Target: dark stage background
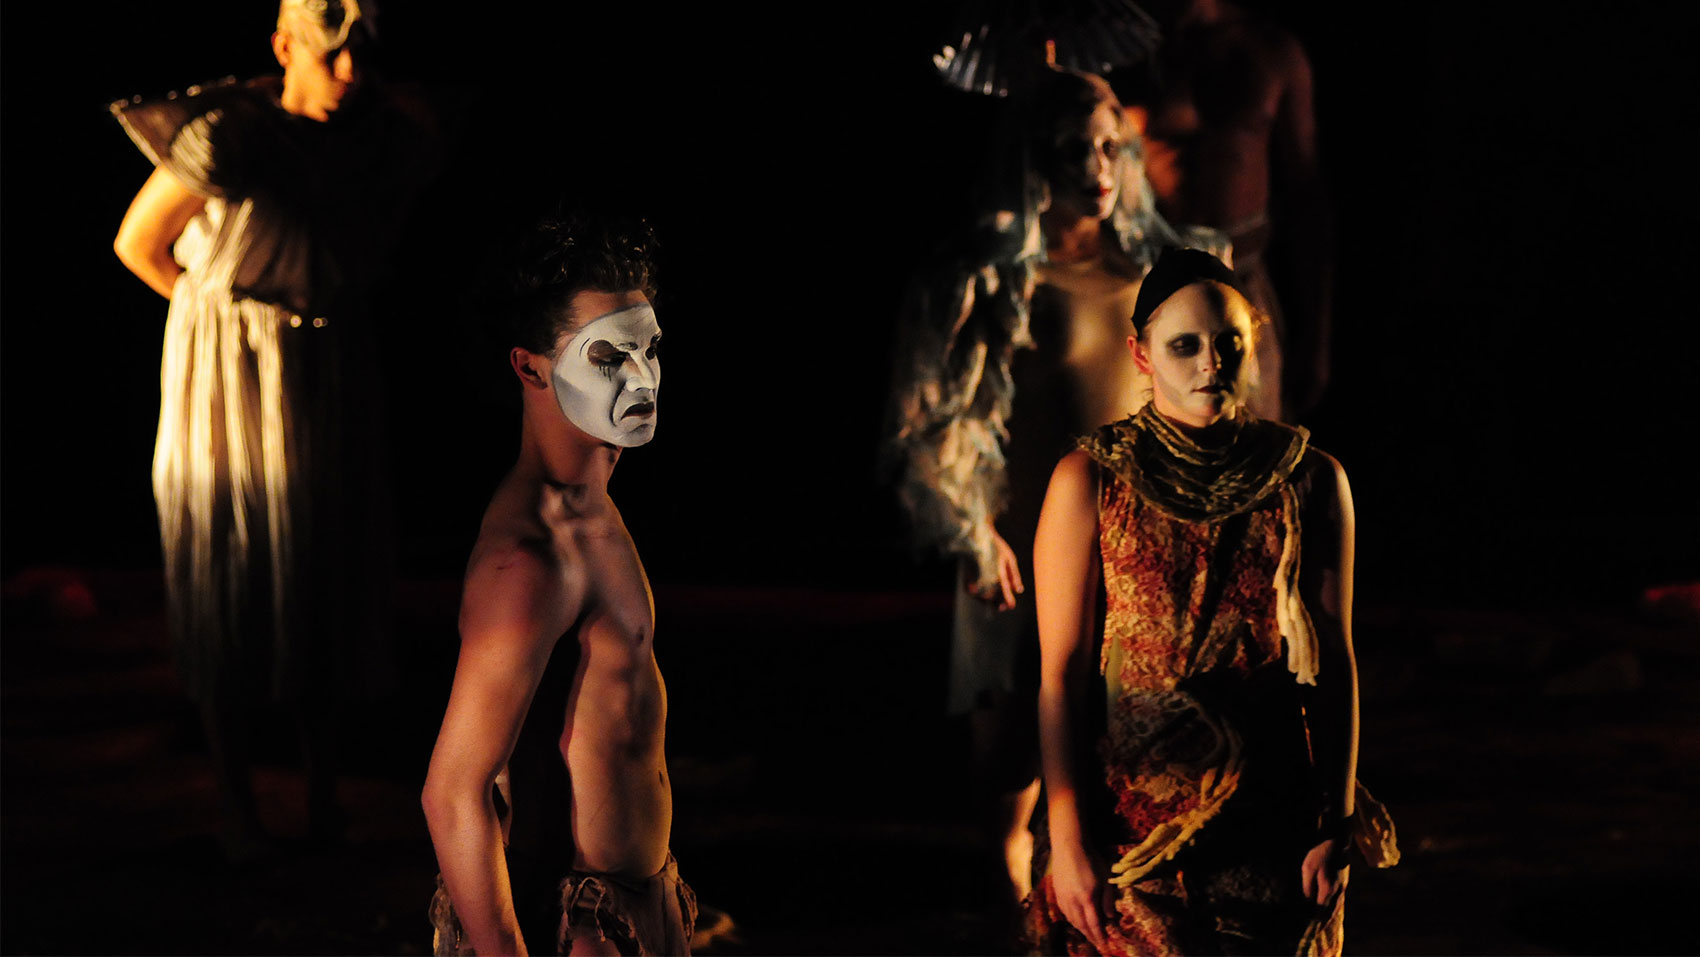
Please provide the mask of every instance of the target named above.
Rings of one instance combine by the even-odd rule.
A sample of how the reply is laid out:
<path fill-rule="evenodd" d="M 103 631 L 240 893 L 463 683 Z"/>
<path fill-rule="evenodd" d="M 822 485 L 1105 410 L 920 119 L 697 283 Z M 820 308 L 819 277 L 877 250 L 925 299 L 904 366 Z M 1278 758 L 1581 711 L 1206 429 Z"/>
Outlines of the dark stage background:
<path fill-rule="evenodd" d="M 391 2 L 383 23 L 393 73 L 422 81 L 444 108 L 453 137 L 447 171 L 418 213 L 388 319 L 398 505 L 413 572 L 456 575 L 489 486 L 507 463 L 515 433 L 502 358 L 476 337 L 477 318 L 455 304 L 499 227 L 560 193 L 648 211 L 663 235 L 668 414 L 663 440 L 631 456 L 616 478 L 626 499 L 667 502 L 629 515 L 654 575 L 662 580 L 872 586 L 934 581 L 908 559 L 899 516 L 873 467 L 900 285 L 960 191 L 957 107 L 928 68 L 945 19 L 920 6 L 860 4 L 792 19 L 632 4 L 474 16 L 466 8 Z M 1697 510 L 1674 451 L 1686 435 L 1691 326 L 1683 266 L 1694 258 L 1694 184 L 1682 142 L 1696 66 L 1676 45 L 1684 30 L 1652 5 L 1550 4 L 1538 18 L 1471 4 L 1394 7 L 1330 14 L 1266 0 L 1313 52 L 1322 142 L 1340 233 L 1335 383 L 1312 431 L 1347 464 L 1358 494 L 1366 594 L 1494 603 L 1514 597 L 1617 597 L 1645 582 L 1696 577 Z M 270 70 L 267 5 L 192 4 L 68 25 L 22 6 L 6 11 L 5 562 L 9 570 L 44 561 L 148 566 L 157 560 L 147 474 L 157 407 L 157 349 L 164 305 L 117 264 L 109 240 L 148 167 L 103 110 L 109 99 Z M 50 81 L 30 56 L 51 33 L 56 65 Z"/>
<path fill-rule="evenodd" d="M 419 82 L 441 108 L 450 136 L 445 170 L 414 217 L 387 313 L 385 358 L 403 580 L 416 596 L 412 698 L 363 738 L 388 780 L 416 786 L 452 665 L 454 588 L 486 499 L 516 450 L 518 413 L 504 361 L 460 302 L 474 269 L 503 228 L 558 194 L 646 211 L 661 233 L 667 417 L 655 443 L 623 458 L 613 489 L 657 587 L 659 612 L 761 638 L 660 652 L 673 687 L 676 747 L 711 770 L 801 744 L 779 727 L 837 709 L 894 725 L 935 720 L 942 704 L 944 563 L 911 553 L 897 506 L 875 469 L 897 308 L 907 274 L 960 198 L 961 108 L 929 68 L 949 9 L 891 2 L 779 8 L 631 3 L 476 8 L 389 0 L 381 22 L 391 74 Z M 1310 4 L 1253 2 L 1297 32 L 1313 55 L 1322 148 L 1339 234 L 1334 380 L 1325 404 L 1305 423 L 1352 475 L 1359 522 L 1360 641 L 1371 713 L 1379 674 L 1414 728 L 1428 713 L 1408 673 L 1501 677 L 1520 696 L 1552 676 L 1511 666 L 1532 632 L 1584 659 L 1645 633 L 1644 588 L 1700 580 L 1700 516 L 1691 461 L 1696 197 L 1690 150 L 1693 16 L 1653 4 L 1551 3 L 1535 15 L 1490 3 L 1364 4 L 1323 14 Z M 130 587 L 147 600 L 160 563 L 149 481 L 165 303 L 123 270 L 109 249 L 119 219 L 150 168 L 104 110 L 109 99 L 271 71 L 269 5 L 198 2 L 86 16 L 20 3 L 4 10 L 4 148 L 0 538 L 7 590 L 6 950 L 99 951 L 101 944 L 18 935 L 20 907 L 53 907 L 48 891 L 20 898 L 19 811 L 43 788 L 19 741 L 53 732 L 52 719 L 17 717 L 49 652 L 20 652 L 18 633 L 47 644 L 90 624 L 63 624 L 21 584 L 51 568 L 125 585 L 94 597 L 110 611 Z M 1366 716 L 1365 760 L 1416 802 L 1426 790 L 1402 770 L 1485 733 L 1513 766 L 1535 727 L 1483 704 L 1483 724 L 1444 724 L 1407 756 L 1381 754 Z M 1692 754 L 1692 728 L 1652 714 L 1642 754 Z M 1457 948 L 1615 949 L 1462 935 Z M 1551 639 L 1553 623 L 1587 617 L 1635 625 Z M 1659 660 L 1692 677 L 1693 646 L 1661 637 Z M 119 949 L 171 949 L 140 925 Z M 853 937 L 827 938 L 821 950 L 883 949 Z M 669 654 L 721 685 L 697 691 Z M 947 948 L 896 934 L 894 952 Z M 1424 883 L 1421 858 L 1406 863 L 1407 887 Z M 830 608 L 860 610 L 824 626 Z"/>

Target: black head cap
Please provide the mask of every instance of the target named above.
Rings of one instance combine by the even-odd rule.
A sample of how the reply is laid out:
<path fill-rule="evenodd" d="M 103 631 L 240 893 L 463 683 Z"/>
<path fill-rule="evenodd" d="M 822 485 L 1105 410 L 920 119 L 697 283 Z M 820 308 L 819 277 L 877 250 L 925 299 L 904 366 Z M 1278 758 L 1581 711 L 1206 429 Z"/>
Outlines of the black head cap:
<path fill-rule="evenodd" d="M 1245 295 L 1228 266 L 1215 256 L 1202 250 L 1171 246 L 1165 248 L 1142 281 L 1131 318 L 1136 335 L 1142 336 L 1152 314 L 1161 304 L 1186 286 L 1205 281 L 1219 282 Z"/>

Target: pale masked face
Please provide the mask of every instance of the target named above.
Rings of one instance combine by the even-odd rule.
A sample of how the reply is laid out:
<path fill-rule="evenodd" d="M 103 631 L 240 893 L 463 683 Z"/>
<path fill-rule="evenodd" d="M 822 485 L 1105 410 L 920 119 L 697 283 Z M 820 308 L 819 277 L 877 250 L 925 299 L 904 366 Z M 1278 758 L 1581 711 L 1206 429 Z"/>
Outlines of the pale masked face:
<path fill-rule="evenodd" d="M 1120 184 L 1120 165 L 1128 148 L 1119 112 L 1113 103 L 1104 102 L 1092 112 L 1083 126 L 1060 129 L 1055 146 L 1058 164 L 1052 173 L 1053 199 L 1079 215 L 1103 219 L 1109 216 L 1116 206 Z"/>
<path fill-rule="evenodd" d="M 631 447 L 647 443 L 655 434 L 660 367 L 657 350 L 662 335 L 653 310 L 640 294 L 636 302 L 598 316 L 566 335 L 553 364 L 552 381 L 558 404 L 568 419 L 584 433 L 615 446 Z M 580 297 L 603 295 L 580 293 Z"/>
<path fill-rule="evenodd" d="M 1187 425 L 1202 427 L 1212 424 L 1243 398 L 1242 367 L 1252 339 L 1250 317 L 1236 293 L 1210 281 L 1187 285 L 1162 303 L 1151 315 L 1143 340 L 1129 339 L 1137 364 L 1153 378 L 1153 400 L 1159 413 Z"/>

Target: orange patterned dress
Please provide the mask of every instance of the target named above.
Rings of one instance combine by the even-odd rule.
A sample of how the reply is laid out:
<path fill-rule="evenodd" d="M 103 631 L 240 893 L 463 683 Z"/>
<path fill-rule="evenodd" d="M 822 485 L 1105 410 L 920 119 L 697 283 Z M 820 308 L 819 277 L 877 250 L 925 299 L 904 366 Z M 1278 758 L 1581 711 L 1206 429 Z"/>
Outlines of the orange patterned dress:
<path fill-rule="evenodd" d="M 1303 432 L 1252 419 L 1247 428 L 1266 449 L 1252 470 L 1267 477 L 1218 514 L 1187 520 L 1150 493 L 1152 448 L 1136 449 L 1138 420 L 1156 417 L 1149 409 L 1081 443 L 1099 465 L 1098 513 L 1104 608 L 1101 665 L 1105 692 L 1095 756 L 1082 755 L 1076 766 L 1102 768 L 1101 781 L 1081 781 L 1082 824 L 1091 847 L 1111 865 L 1114 912 L 1103 923 L 1114 954 L 1338 953 L 1343 902 L 1321 911 L 1300 890 L 1301 862 L 1317 838 L 1321 787 L 1314 777 L 1298 687 L 1284 633 L 1300 627 L 1308 640 L 1308 617 L 1295 627 L 1290 594 L 1296 560 L 1297 517 L 1306 488 Z M 1096 954 L 1057 909 L 1046 874 L 1029 900 L 1029 930 L 1037 953 Z M 1049 855 L 1045 847 L 1035 864 L 1041 875 Z"/>

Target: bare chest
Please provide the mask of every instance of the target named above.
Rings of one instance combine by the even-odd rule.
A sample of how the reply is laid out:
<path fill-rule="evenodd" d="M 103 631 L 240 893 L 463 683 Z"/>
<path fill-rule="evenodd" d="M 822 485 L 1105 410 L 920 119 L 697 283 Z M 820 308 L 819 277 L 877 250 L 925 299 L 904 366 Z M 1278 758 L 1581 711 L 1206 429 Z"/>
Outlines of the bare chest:
<path fill-rule="evenodd" d="M 595 659 L 591 664 L 615 667 L 627 660 L 652 659 L 655 622 L 653 595 L 645 570 L 634 545 L 622 526 L 576 534 L 563 557 L 566 573 L 578 583 L 580 612 L 574 624 L 577 638 L 587 658 Z"/>
<path fill-rule="evenodd" d="M 1041 276 L 1056 294 L 1047 301 L 1051 308 L 1036 312 L 1033 322 L 1055 325 L 1046 337 L 1035 335 L 1068 384 L 1079 413 L 1065 425 L 1070 432 L 1084 431 L 1129 414 L 1142 399 L 1141 380 L 1126 343 L 1132 330 L 1127 321 L 1137 296 L 1138 285 L 1113 275 L 1094 262 L 1090 267 L 1080 264 L 1047 269 Z"/>
<path fill-rule="evenodd" d="M 1282 73 L 1264 52 L 1253 45 L 1226 39 L 1192 44 L 1186 54 L 1166 66 L 1164 91 L 1151 106 L 1147 138 L 1178 148 L 1189 144 L 1245 135 L 1266 135 L 1277 117 L 1283 86 Z"/>

